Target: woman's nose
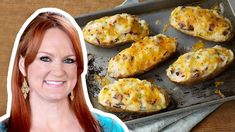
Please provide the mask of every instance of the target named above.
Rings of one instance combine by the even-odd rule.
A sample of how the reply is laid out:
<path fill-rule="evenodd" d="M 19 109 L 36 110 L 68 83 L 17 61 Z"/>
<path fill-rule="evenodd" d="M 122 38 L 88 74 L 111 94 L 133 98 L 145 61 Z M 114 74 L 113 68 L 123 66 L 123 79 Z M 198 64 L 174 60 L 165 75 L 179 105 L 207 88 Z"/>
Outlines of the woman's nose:
<path fill-rule="evenodd" d="M 58 76 L 63 76 L 65 73 L 64 66 L 63 68 L 63 63 L 61 62 L 55 62 L 52 66 L 52 71 L 51 71 L 53 75 Z"/>

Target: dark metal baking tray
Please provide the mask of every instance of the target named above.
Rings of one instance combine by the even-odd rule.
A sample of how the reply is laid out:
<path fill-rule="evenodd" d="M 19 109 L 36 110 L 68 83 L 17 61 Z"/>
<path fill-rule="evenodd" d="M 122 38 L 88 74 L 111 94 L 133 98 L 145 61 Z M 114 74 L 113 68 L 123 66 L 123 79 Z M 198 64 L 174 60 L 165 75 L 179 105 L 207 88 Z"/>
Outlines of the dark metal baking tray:
<path fill-rule="evenodd" d="M 135 123 L 171 115 L 185 111 L 189 111 L 211 105 L 228 101 L 235 99 L 235 62 L 221 74 L 215 78 L 196 85 L 188 86 L 182 86 L 172 83 L 166 76 L 165 70 L 182 54 L 191 50 L 191 47 L 200 40 L 204 42 L 206 47 L 212 47 L 217 44 L 229 48 L 235 53 L 235 36 L 231 41 L 220 43 L 211 42 L 187 35 L 180 32 L 169 26 L 165 32 L 163 30 L 164 26 L 169 22 L 169 17 L 171 12 L 175 7 L 188 5 L 199 6 L 206 8 L 220 7 L 223 15 L 231 20 L 233 27 L 235 27 L 235 18 L 233 15 L 230 7 L 228 1 L 224 0 L 156 0 L 154 1 L 120 7 L 115 8 L 111 10 L 102 11 L 75 17 L 76 22 L 82 27 L 91 20 L 93 20 L 105 16 L 113 15 L 119 13 L 127 13 L 136 15 L 145 20 L 149 23 L 151 31 L 151 35 L 155 35 L 161 33 L 177 38 L 178 42 L 177 54 L 166 61 L 157 66 L 153 69 L 141 75 L 137 76 L 137 78 L 144 79 L 153 79 L 153 83 L 165 88 L 172 96 L 172 101 L 168 108 L 157 113 L 147 114 L 140 114 L 124 112 L 118 113 L 113 112 L 124 121 L 127 125 Z M 90 98 L 94 108 L 106 111 L 97 101 L 97 96 L 101 88 L 94 78 L 95 75 L 108 77 L 106 72 L 109 59 L 122 50 L 130 46 L 132 44 L 128 44 L 113 48 L 102 48 L 94 46 L 88 43 L 86 43 L 88 54 L 88 63 L 87 86 Z M 219 89 L 225 96 L 224 98 L 215 93 L 215 89 Z M 221 81 L 225 83 L 218 87 L 214 86 L 216 81 Z M 115 79 L 109 78 L 112 82 Z M 156 24 L 156 21 L 160 22 L 160 24 Z"/>

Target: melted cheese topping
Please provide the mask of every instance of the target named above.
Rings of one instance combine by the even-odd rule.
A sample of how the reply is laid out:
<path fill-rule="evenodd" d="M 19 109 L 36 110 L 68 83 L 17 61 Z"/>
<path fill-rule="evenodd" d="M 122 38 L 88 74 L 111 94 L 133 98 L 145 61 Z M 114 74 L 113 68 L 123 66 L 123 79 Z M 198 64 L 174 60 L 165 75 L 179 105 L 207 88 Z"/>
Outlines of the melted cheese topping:
<path fill-rule="evenodd" d="M 109 76 L 117 78 L 122 77 L 127 77 L 142 73 L 148 70 L 149 70 L 157 64 L 165 60 L 175 52 L 177 44 L 176 39 L 168 37 L 162 34 L 161 34 L 154 36 L 150 37 L 146 37 L 143 39 L 132 44 L 132 46 L 122 51 L 110 60 L 108 66 L 108 72 Z"/>
<path fill-rule="evenodd" d="M 172 26 L 181 31 L 187 34 L 202 38 L 204 39 L 213 41 L 218 42 L 226 41 L 230 39 L 233 36 L 232 31 L 233 28 L 231 23 L 230 20 L 218 14 L 215 10 L 203 9 L 199 7 L 193 7 L 189 6 L 183 7 L 180 6 L 173 10 L 170 17 L 170 22 Z"/>
<path fill-rule="evenodd" d="M 195 81 L 199 79 L 206 78 L 216 73 L 229 64 L 233 61 L 234 57 L 233 53 L 232 51 L 217 45 L 215 47 L 209 48 L 200 49 L 196 51 L 187 53 L 179 57 L 167 70 L 167 75 L 172 81 L 180 83 L 180 82 Z"/>
<path fill-rule="evenodd" d="M 192 45 L 192 51 L 196 51 L 200 49 L 205 48 L 205 43 L 203 43 L 200 39 L 198 42 Z"/>
<path fill-rule="evenodd" d="M 116 45 L 117 44 L 127 42 L 135 41 L 141 39 L 149 34 L 149 30 L 148 25 L 145 21 L 140 19 L 136 16 L 124 13 L 122 14 L 117 14 L 113 16 L 103 17 L 99 19 L 90 22 L 84 27 L 83 31 L 85 40 L 93 44 L 105 47 L 111 47 Z"/>
<path fill-rule="evenodd" d="M 146 112 L 158 111 L 163 109 L 167 107 L 166 102 L 165 96 L 159 91 L 159 87 L 151 85 L 151 83 L 147 81 L 143 80 L 142 81 L 138 79 L 134 78 L 127 78 L 125 79 L 120 79 L 112 84 L 107 85 L 103 87 L 98 96 L 98 102 L 102 105 L 108 107 L 110 107 L 122 109 L 127 111 Z"/>

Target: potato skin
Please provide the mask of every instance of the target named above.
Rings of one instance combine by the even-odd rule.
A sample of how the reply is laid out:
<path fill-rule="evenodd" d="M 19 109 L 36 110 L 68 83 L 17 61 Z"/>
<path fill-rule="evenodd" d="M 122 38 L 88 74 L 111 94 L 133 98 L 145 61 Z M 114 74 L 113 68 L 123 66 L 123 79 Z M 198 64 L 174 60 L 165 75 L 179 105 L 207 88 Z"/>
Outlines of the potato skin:
<path fill-rule="evenodd" d="M 165 109 L 163 109 L 155 111 L 138 111 L 126 110 L 118 108 L 110 107 L 102 105 L 101 105 L 105 111 L 110 112 L 125 112 L 138 114 L 143 115 L 148 114 L 157 113 L 163 110 Z M 166 106 L 169 106 L 172 100 L 171 96 L 165 89 L 161 88 L 159 88 L 160 92 L 163 94 L 164 94 L 166 101 Z"/>
<path fill-rule="evenodd" d="M 164 89 L 160 87 L 151 85 L 151 83 L 145 80 L 140 80 L 136 78 L 127 78 L 123 79 L 120 79 L 112 84 L 111 84 L 104 86 L 98 96 L 98 100 L 99 104 L 101 104 L 105 110 L 105 111 L 114 112 L 128 112 L 144 114 L 150 113 L 157 112 L 164 109 L 168 106 L 171 101 L 171 97 L 169 93 Z M 119 107 L 116 106 L 116 104 L 121 104 L 123 105 L 118 105 Z"/>
<path fill-rule="evenodd" d="M 190 52 L 180 56 L 173 64 L 169 66 L 169 67 L 166 71 L 167 77 L 173 82 L 183 85 L 191 85 L 199 83 L 206 80 L 211 79 L 218 75 L 226 69 L 229 65 L 233 63 L 234 59 L 234 55 L 232 51 L 228 49 L 217 45 L 211 48 L 199 49 L 198 51 Z"/>
<path fill-rule="evenodd" d="M 108 75 L 111 77 L 115 78 L 119 78 L 132 77 L 143 73 L 151 69 L 157 65 L 158 64 L 164 61 L 174 54 L 176 52 L 177 46 L 177 41 L 175 38 L 171 38 L 167 36 L 162 34 L 160 34 L 153 36 L 149 37 L 145 37 L 145 38 L 132 44 L 129 48 L 125 49 L 119 53 L 115 56 L 111 58 L 108 64 Z"/>
<path fill-rule="evenodd" d="M 155 113 L 162 112 L 160 111 L 165 110 L 163 109 L 156 111 L 137 111 L 125 110 L 118 108 L 111 107 L 100 105 L 103 107 L 101 108 L 105 110 L 103 111 L 110 112 L 119 112 L 117 113 L 124 112 L 133 113 L 143 115 Z M 171 97 L 169 93 L 167 93 L 164 89 L 164 93 L 166 97 L 166 102 L 167 100 L 166 105 L 168 106 L 169 105 L 171 101 Z M 163 90 L 160 91 L 163 92 Z"/>
<path fill-rule="evenodd" d="M 146 22 L 146 21 L 141 19 L 134 15 L 132 15 L 125 13 L 121 13 L 123 14 L 115 14 L 117 15 L 103 17 L 89 22 L 87 24 L 83 29 L 83 31 L 84 37 L 87 42 L 96 46 L 109 48 L 113 47 L 130 42 L 133 42 L 143 38 L 144 37 L 149 35 L 149 26 Z"/>
<path fill-rule="evenodd" d="M 233 28 L 231 23 L 230 20 L 224 17 L 219 14 L 214 10 L 204 9 L 197 6 L 198 7 L 188 6 L 184 6 L 186 7 L 179 6 L 172 11 L 170 18 L 170 24 L 176 29 L 186 34 L 193 36 L 202 38 L 209 41 L 220 42 L 228 41 L 229 40 L 233 37 L 234 33 L 233 32 Z"/>

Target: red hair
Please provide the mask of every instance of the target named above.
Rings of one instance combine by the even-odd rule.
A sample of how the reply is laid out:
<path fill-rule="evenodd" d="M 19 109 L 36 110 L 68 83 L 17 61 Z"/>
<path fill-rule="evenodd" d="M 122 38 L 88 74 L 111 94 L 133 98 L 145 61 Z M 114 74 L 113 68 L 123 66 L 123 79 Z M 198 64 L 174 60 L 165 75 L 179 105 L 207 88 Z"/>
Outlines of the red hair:
<path fill-rule="evenodd" d="M 28 66 L 32 63 L 36 56 L 41 44 L 44 35 L 46 31 L 51 28 L 58 28 L 62 30 L 67 33 L 71 40 L 77 59 L 78 65 L 77 69 L 78 73 L 77 74 L 78 78 L 77 83 L 74 89 L 74 99 L 70 103 L 71 107 L 76 115 L 78 121 L 83 129 L 88 132 L 101 131 L 98 121 L 93 117 L 85 101 L 85 98 L 83 92 L 81 80 L 81 74 L 83 70 L 83 58 L 81 46 L 79 38 L 77 31 L 68 20 L 59 14 L 49 12 L 41 13 L 28 25 L 21 37 L 19 46 L 16 55 L 15 62 L 14 62 L 12 78 L 11 82 L 12 86 L 12 105 L 10 118 L 9 120 L 8 131 L 11 132 L 15 131 L 28 132 L 30 131 L 31 121 L 31 114 L 29 102 L 28 98 L 24 99 L 23 93 L 21 91 L 21 87 L 23 83 L 24 76 L 21 73 L 19 69 L 19 61 L 21 56 L 25 58 L 25 68 L 27 72 Z"/>

